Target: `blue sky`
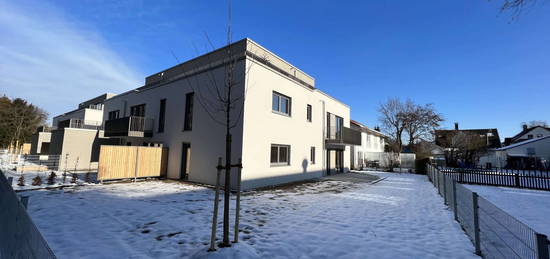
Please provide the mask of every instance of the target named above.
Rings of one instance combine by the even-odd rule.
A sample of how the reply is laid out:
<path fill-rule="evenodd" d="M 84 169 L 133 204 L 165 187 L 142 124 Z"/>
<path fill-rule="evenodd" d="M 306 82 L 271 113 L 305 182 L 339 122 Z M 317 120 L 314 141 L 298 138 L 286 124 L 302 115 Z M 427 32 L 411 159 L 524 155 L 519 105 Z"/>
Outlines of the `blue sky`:
<path fill-rule="evenodd" d="M 233 39 L 249 37 L 316 78 L 316 86 L 351 106 L 353 118 L 370 126 L 378 124 L 377 107 L 389 97 L 410 98 L 419 103 L 432 103 L 446 118 L 445 127 L 450 128 L 454 122 L 459 122 L 461 128 L 498 128 L 502 138 L 516 134 L 522 121 L 550 120 L 548 105 L 550 93 L 550 4 L 542 0 L 514 21 L 509 13 L 500 14 L 498 8 L 502 1 L 465 0 L 457 1 L 379 1 L 233 1 Z M 0 94 L 28 99 L 54 115 L 72 109 L 82 100 L 107 92 L 118 93 L 143 85 L 144 77 L 176 64 L 172 52 L 181 60 L 192 58 L 209 50 L 205 35 L 209 36 L 216 47 L 224 46 L 227 17 L 227 1 L 141 1 L 135 0 L 113 1 L 88 0 L 36 1 L 25 0 L 13 1 L 0 0 Z"/>

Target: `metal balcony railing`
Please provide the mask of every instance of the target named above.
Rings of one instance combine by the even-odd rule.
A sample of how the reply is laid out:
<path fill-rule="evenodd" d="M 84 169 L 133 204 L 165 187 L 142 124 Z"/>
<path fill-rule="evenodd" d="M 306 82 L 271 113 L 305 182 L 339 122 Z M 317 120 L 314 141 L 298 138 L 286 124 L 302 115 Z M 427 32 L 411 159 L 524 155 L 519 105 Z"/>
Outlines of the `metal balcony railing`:
<path fill-rule="evenodd" d="M 105 121 L 105 136 L 108 137 L 122 136 L 133 137 L 151 137 L 153 133 L 154 122 L 152 118 L 132 116 L 115 119 Z"/>

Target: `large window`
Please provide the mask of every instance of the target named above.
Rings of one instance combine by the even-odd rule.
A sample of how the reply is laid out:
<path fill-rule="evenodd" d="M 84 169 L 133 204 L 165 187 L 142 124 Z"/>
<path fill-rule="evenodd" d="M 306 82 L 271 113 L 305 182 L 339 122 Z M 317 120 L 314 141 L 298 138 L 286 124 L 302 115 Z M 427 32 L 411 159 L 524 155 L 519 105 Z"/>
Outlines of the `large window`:
<path fill-rule="evenodd" d="M 291 114 L 291 98 L 289 97 L 276 92 L 273 92 L 272 103 L 272 110 L 277 113 L 284 114 L 290 116 Z"/>
<path fill-rule="evenodd" d="M 310 160 L 311 164 L 315 164 L 315 147 L 311 147 L 310 152 Z"/>
<path fill-rule="evenodd" d="M 334 139 L 338 140 L 342 138 L 343 118 L 327 112 L 327 139 Z"/>
<path fill-rule="evenodd" d="M 141 105 L 132 106 L 130 110 L 130 115 L 132 116 L 141 117 L 145 117 L 145 104 L 139 104 Z"/>
<path fill-rule="evenodd" d="M 308 122 L 312 122 L 312 106 L 308 104 L 307 107 L 307 120 Z"/>
<path fill-rule="evenodd" d="M 166 103 L 166 99 L 162 99 L 161 101 L 160 99 L 159 116 L 159 120 L 158 131 L 159 133 L 164 132 L 165 120 Z"/>
<path fill-rule="evenodd" d="M 112 120 L 120 118 L 119 117 L 119 115 L 120 111 L 118 110 L 114 110 L 116 111 L 110 111 L 108 114 L 108 120 Z"/>
<path fill-rule="evenodd" d="M 185 111 L 184 130 L 191 130 L 192 128 L 193 113 L 194 93 L 192 92 L 187 94 L 186 95 Z"/>
<path fill-rule="evenodd" d="M 271 156 L 270 154 L 271 160 L 270 158 L 271 165 L 289 165 L 290 157 L 290 146 L 288 145 L 284 145 L 272 144 L 271 147 Z"/>

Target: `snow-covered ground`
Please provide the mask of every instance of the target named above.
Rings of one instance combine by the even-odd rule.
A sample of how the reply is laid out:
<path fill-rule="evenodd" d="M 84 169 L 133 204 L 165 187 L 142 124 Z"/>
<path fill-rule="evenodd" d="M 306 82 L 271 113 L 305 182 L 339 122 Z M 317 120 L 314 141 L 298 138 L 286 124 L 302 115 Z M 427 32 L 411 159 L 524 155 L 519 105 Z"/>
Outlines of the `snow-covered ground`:
<path fill-rule="evenodd" d="M 470 189 L 494 204 L 498 207 L 527 225 L 537 232 L 550 236 L 550 191 L 542 191 L 522 189 L 502 187 L 497 187 L 477 185 L 465 185 Z"/>
<path fill-rule="evenodd" d="M 167 181 L 151 181 L 83 186 L 60 190 L 42 190 L 30 191 L 29 212 L 53 250 L 59 258 L 172 258 L 210 255 L 215 257 L 312 258 L 475 258 L 473 246 L 425 176 L 407 174 L 375 173 L 383 179 L 375 184 L 334 180 L 308 183 L 276 189 L 246 193 L 242 198 L 242 210 L 240 244 L 235 247 L 208 254 L 204 252 L 209 246 L 213 199 L 213 191 L 207 188 L 183 183 Z M 218 229 L 218 238 L 221 234 L 221 223 Z"/>

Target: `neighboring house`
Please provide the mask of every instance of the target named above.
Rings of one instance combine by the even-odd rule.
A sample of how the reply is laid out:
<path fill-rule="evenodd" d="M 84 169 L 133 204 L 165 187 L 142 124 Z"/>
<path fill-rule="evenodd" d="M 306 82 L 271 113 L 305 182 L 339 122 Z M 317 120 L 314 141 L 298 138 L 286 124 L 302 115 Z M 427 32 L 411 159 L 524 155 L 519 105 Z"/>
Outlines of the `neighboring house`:
<path fill-rule="evenodd" d="M 381 155 L 384 153 L 387 140 L 388 137 L 379 131 L 371 129 L 364 125 L 351 119 L 350 124 L 352 129 L 356 130 L 361 132 L 361 145 L 357 145 L 351 146 L 351 167 L 354 169 L 360 169 L 366 167 L 375 167 L 380 165 Z"/>
<path fill-rule="evenodd" d="M 528 127 L 527 125 L 523 125 L 522 127 L 522 131 L 514 136 L 509 138 L 505 138 L 504 145 L 506 146 L 524 141 L 536 138 L 547 137 L 545 136 L 550 136 L 550 128 L 541 126 Z"/>
<path fill-rule="evenodd" d="M 105 138 L 102 128 L 103 120 L 103 102 L 116 95 L 107 93 L 94 98 L 79 104 L 78 109 L 57 116 L 53 118 L 53 128 L 51 131 L 51 141 L 49 149 L 49 155 L 59 155 L 58 165 L 60 170 L 71 169 L 83 170 L 96 169 L 99 157 L 100 144 L 118 144 L 118 140 Z"/>
<path fill-rule="evenodd" d="M 451 166 L 472 166 L 476 164 L 480 156 L 488 149 L 499 148 L 502 146 L 497 129 L 459 129 L 458 123 L 455 123 L 455 130 L 435 130 L 435 144 L 443 148 L 445 152 L 446 163 Z"/>
<path fill-rule="evenodd" d="M 31 141 L 30 154 L 33 155 L 48 155 L 49 153 L 50 144 L 51 140 L 51 128 L 50 128 L 46 126 L 42 126 L 37 128 L 36 132 L 31 136 Z"/>
<path fill-rule="evenodd" d="M 436 140 L 436 145 L 445 148 L 446 150 L 454 148 L 462 144 L 460 138 L 460 134 L 468 136 L 476 136 L 479 140 L 479 146 L 483 148 L 497 148 L 501 147 L 501 143 L 497 128 L 487 129 L 459 129 L 458 124 L 459 123 L 455 123 L 455 129 L 451 130 L 436 130 L 435 133 Z"/>
<path fill-rule="evenodd" d="M 480 166 L 491 168 L 491 167 L 495 167 L 515 169 L 547 169 L 550 165 L 550 136 L 545 136 L 543 137 L 535 138 L 519 142 L 499 148 L 489 150 L 486 155 L 482 156 L 479 161 Z"/>
<path fill-rule="evenodd" d="M 168 148 L 167 177 L 215 185 L 216 168 L 218 157 L 225 158 L 225 127 L 213 120 L 224 121 L 223 112 L 209 113 L 209 107 L 219 107 L 213 86 L 223 91 L 227 65 L 231 63 L 236 71 L 233 75 L 234 84 L 233 95 L 236 99 L 232 113 L 232 154 L 233 164 L 241 157 L 243 165 L 242 174 L 243 188 L 247 189 L 319 177 L 328 174 L 345 171 L 350 168 L 350 145 L 361 145 L 360 133 L 350 129 L 350 107 L 317 89 L 313 78 L 248 38 L 147 77 L 143 86 L 106 100 L 104 109 L 105 137 L 119 138 L 122 145 L 145 146 L 162 146 Z M 230 49 L 232 57 L 226 55 Z"/>

